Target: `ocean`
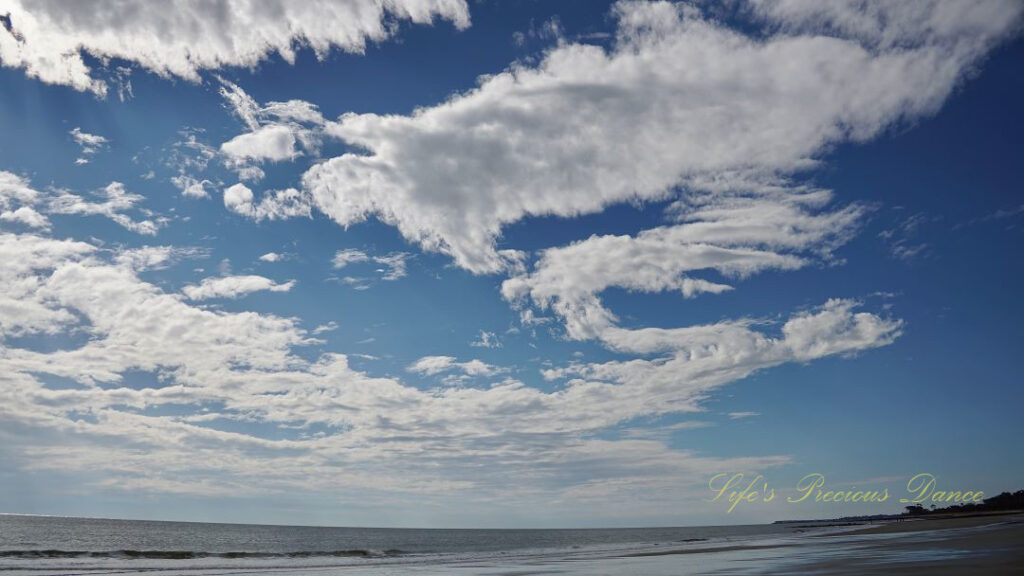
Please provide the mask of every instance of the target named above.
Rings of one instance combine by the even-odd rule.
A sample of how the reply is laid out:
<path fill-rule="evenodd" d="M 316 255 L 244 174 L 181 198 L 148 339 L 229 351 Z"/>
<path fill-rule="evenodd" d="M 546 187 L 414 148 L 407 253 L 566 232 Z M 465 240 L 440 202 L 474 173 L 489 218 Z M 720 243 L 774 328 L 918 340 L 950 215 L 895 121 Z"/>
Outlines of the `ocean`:
<path fill-rule="evenodd" d="M 784 546 L 792 539 L 806 537 L 807 526 L 771 525 L 620 529 L 479 530 L 355 528 L 220 524 L 2 515 L 0 519 L 0 575 L 148 573 L 201 575 L 285 572 L 319 574 L 511 574 L 640 573 L 611 568 L 623 559 L 635 559 L 630 564 L 672 555 L 672 574 L 703 573 L 715 563 Z"/>

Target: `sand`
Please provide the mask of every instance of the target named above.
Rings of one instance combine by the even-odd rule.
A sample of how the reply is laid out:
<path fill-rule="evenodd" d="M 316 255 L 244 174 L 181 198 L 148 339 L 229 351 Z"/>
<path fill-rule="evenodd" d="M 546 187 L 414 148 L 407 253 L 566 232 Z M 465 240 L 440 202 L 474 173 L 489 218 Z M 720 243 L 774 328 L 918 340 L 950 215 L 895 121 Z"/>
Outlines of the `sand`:
<path fill-rule="evenodd" d="M 805 573 L 839 575 L 874 575 L 878 574 L 911 575 L 1024 575 L 1024 514 L 931 519 L 892 523 L 837 535 L 833 538 L 852 541 L 855 545 L 845 553 L 826 560 L 812 562 L 801 566 L 800 571 Z"/>

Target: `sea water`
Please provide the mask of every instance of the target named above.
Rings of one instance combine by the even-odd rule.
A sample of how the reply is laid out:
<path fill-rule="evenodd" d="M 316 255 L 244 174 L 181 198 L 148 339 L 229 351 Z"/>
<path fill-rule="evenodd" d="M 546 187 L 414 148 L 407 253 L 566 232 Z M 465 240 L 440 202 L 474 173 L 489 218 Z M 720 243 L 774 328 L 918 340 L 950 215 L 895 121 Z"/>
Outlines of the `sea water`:
<path fill-rule="evenodd" d="M 614 559 L 633 558 L 632 564 L 662 565 L 667 562 L 663 553 L 672 552 L 672 573 L 702 573 L 685 567 L 708 568 L 708 555 L 734 559 L 755 551 L 762 556 L 805 530 L 806 526 L 784 525 L 611 529 L 478 530 L 317 527 L 222 524 L 0 515 L 0 574 L 19 575 L 131 573 L 194 574 L 258 573 L 272 570 L 304 573 L 439 574 L 595 573 L 596 567 L 612 565 Z M 698 556 L 702 558 L 700 566 L 693 566 Z"/>

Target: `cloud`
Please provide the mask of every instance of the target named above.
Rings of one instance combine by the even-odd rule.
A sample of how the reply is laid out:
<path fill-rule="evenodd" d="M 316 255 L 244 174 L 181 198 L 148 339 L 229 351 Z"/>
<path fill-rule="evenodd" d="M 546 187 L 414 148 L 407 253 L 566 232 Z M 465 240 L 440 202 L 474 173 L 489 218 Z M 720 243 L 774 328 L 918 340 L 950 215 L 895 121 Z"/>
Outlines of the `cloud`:
<path fill-rule="evenodd" d="M 809 3 L 765 3 L 756 16 L 780 32 L 762 37 L 747 36 L 701 16 L 694 8 L 662 2 L 620 2 L 614 9 L 619 25 L 613 48 L 565 42 L 549 51 L 538 65 L 517 64 L 500 73 L 486 76 L 478 88 L 408 115 L 346 114 L 326 127 L 325 134 L 366 152 L 349 152 L 311 167 L 302 179 L 317 208 L 345 227 L 374 216 L 396 227 L 410 242 L 451 255 L 459 266 L 478 273 L 496 272 L 509 266 L 495 244 L 504 226 L 530 216 L 573 216 L 597 212 L 611 204 L 635 200 L 657 200 L 704 192 L 752 192 L 787 186 L 789 179 L 812 167 L 836 143 L 868 140 L 892 125 L 934 112 L 987 51 L 1014 31 L 1023 5 L 1011 0 L 989 0 L 985 2 L 921 3 L 913 11 L 890 7 L 890 2 L 866 2 L 876 27 L 850 20 L 846 11 L 818 10 Z"/>
<path fill-rule="evenodd" d="M 317 335 L 333 331 L 338 329 L 339 325 L 333 321 L 331 321 L 321 325 L 316 326 L 312 332 L 312 334 Z"/>
<path fill-rule="evenodd" d="M 254 312 L 205 309 L 138 276 L 142 268 L 167 265 L 176 251 L 164 246 L 111 254 L 88 244 L 30 234 L 0 233 L 0 258 L 11 264 L 0 269 L 0 333 L 6 350 L 0 362 L 0 427 L 7 449 L 33 456 L 27 465 L 38 471 L 76 474 L 80 484 L 131 491 L 250 495 L 300 487 L 305 493 L 390 498 L 405 494 L 427 495 L 437 503 L 449 497 L 536 501 L 538 494 L 554 494 L 568 503 L 640 489 L 659 492 L 719 469 L 761 469 L 789 462 L 789 457 L 711 458 L 672 448 L 657 438 L 596 439 L 592 433 L 639 418 L 696 410 L 707 392 L 752 372 L 784 362 L 866 350 L 892 336 L 873 316 L 854 312 L 855 303 L 837 302 L 791 317 L 778 337 L 759 332 L 746 321 L 686 328 L 688 336 L 672 335 L 672 357 L 566 367 L 574 378 L 548 392 L 509 378 L 485 388 L 455 386 L 422 391 L 396 378 L 376 378 L 351 368 L 345 354 L 298 354 L 299 348 L 319 342 L 299 327 L 298 320 Z M 461 377 L 492 377 L 501 369 L 480 361 L 438 356 L 418 359 L 409 369 L 459 384 Z M 212 278 L 193 288 L 197 297 L 239 294 L 253 287 L 285 287 L 264 278 Z M 76 334 L 89 336 L 65 346 L 37 351 L 9 338 L 27 334 Z M 65 378 L 76 385 L 50 387 L 52 378 Z M 647 349 L 665 349 L 652 332 Z M 78 440 L 71 448 L 59 439 L 72 435 Z M 248 422 L 243 433 L 231 424 Z M 665 493 L 673 501 L 685 496 Z"/>
<path fill-rule="evenodd" d="M 987 222 L 1003 220 L 1016 217 L 1024 213 L 1024 205 L 1007 208 L 1002 208 L 983 216 L 973 218 L 965 223 L 958 223 L 953 229 L 960 229 L 965 227 Z"/>
<path fill-rule="evenodd" d="M 456 358 L 451 356 L 425 356 L 407 367 L 407 371 L 431 376 L 454 370 L 460 371 L 467 376 L 492 376 L 505 371 L 477 359 L 473 359 L 465 362 L 458 362 Z"/>
<path fill-rule="evenodd" d="M 241 276 L 213 277 L 203 279 L 199 285 L 188 285 L 181 290 L 189 300 L 203 300 L 215 298 L 237 298 L 258 291 L 287 292 L 295 285 L 295 280 L 279 284 L 265 277 L 254 275 L 239 275 Z"/>
<path fill-rule="evenodd" d="M 201 299 L 292 288 L 258 275 L 208 278 L 177 293 L 149 280 L 141 271 L 171 265 L 184 248 L 152 247 L 115 251 L 43 233 L 0 233 L 0 336 L 0 428 L 4 450 L 32 457 L 20 466 L 55 474 L 75 473 L 80 484 L 119 490 L 199 494 L 308 493 L 392 503 L 406 494 L 428 503 L 541 502 L 546 511 L 579 502 L 602 502 L 605 513 L 651 514 L 690 497 L 679 486 L 704 483 L 711 472 L 770 468 L 791 462 L 787 454 L 717 459 L 678 449 L 666 436 L 629 433 L 634 422 L 704 410 L 703 401 L 723 386 L 779 364 L 858 354 L 896 341 L 903 322 L 870 312 L 855 299 L 840 298 L 772 319 L 742 317 L 682 327 L 624 327 L 600 298 L 610 288 L 702 298 L 741 288 L 743 280 L 757 273 L 835 263 L 834 252 L 854 235 L 867 207 L 838 203 L 833 194 L 796 180 L 837 142 L 870 138 L 893 123 L 935 110 L 967 69 L 1007 30 L 994 20 L 946 29 L 927 18 L 907 19 L 896 9 L 872 27 L 841 15 L 809 16 L 816 8 L 800 3 L 783 19 L 769 3 L 750 13 L 772 32 L 754 39 L 702 18 L 691 8 L 656 2 L 617 5 L 618 32 L 613 49 L 562 42 L 536 66 L 519 65 L 482 81 L 480 88 L 406 116 L 346 115 L 325 130 L 366 153 L 342 155 L 307 171 L 303 188 L 269 192 L 260 199 L 242 182 L 223 190 L 227 209 L 256 220 L 308 215 L 314 205 L 345 225 L 378 216 L 427 249 L 440 250 L 472 272 L 507 272 L 501 293 L 517 309 L 524 325 L 560 321 L 569 339 L 592 339 L 613 353 L 612 361 L 567 363 L 542 372 L 553 384 L 537 388 L 507 377 L 486 387 L 453 386 L 424 390 L 395 377 L 377 377 L 352 367 L 346 354 L 312 348 L 333 322 L 307 331 L 300 320 L 250 310 L 230 311 L 200 304 Z M 597 235 L 530 255 L 496 247 L 503 226 L 532 215 L 577 216 L 619 201 L 668 200 L 664 225 L 627 235 Z M 141 201 L 120 186 L 95 203 L 62 191 L 41 193 L 13 174 L 0 172 L 0 198 L 4 211 L 36 206 L 45 215 L 53 195 L 69 214 L 122 214 Z M 498 375 L 501 367 L 439 354 L 418 359 L 407 370 L 448 382 Z M 404 276 L 408 254 L 383 255 L 350 249 L 334 255 L 336 268 L 377 264 L 384 280 Z M 236 92 L 231 104 L 252 134 L 267 126 L 268 110 Z M 307 122 L 315 108 L 284 102 L 272 122 Z M 55 347 L 34 349 L 18 337 L 60 334 Z M 481 330 L 475 345 L 500 346 L 496 333 Z M 174 58 L 140 52 L 139 60 Z"/>
<path fill-rule="evenodd" d="M 75 164 L 85 164 L 90 161 L 84 157 L 93 155 L 109 143 L 108 139 L 102 136 L 87 133 L 82 131 L 80 127 L 74 127 L 69 133 L 77 144 L 80 146 L 83 157 L 77 158 Z"/>
<path fill-rule="evenodd" d="M 394 281 L 402 278 L 407 275 L 407 261 L 410 255 L 401 251 L 382 256 L 377 256 L 373 258 L 374 262 L 381 264 L 385 267 L 377 270 L 381 275 L 381 279 L 385 281 Z"/>
<path fill-rule="evenodd" d="M 866 208 L 856 205 L 830 210 L 831 193 L 823 190 L 797 191 L 779 190 L 773 193 L 716 193 L 696 194 L 671 209 L 680 223 L 642 231 L 635 236 L 617 235 L 596 236 L 565 246 L 542 250 L 532 272 L 515 275 L 502 283 L 503 297 L 521 307 L 529 301 L 541 309 L 551 309 L 564 320 L 569 337 L 577 339 L 608 338 L 618 318 L 600 302 L 599 294 L 612 286 L 636 292 L 652 293 L 673 290 L 688 298 L 703 294 L 718 294 L 733 290 L 733 286 L 699 277 L 714 272 L 728 279 L 741 279 L 766 270 L 795 270 L 815 261 L 830 259 L 833 251 L 851 238 Z"/>
<path fill-rule="evenodd" d="M 728 417 L 734 420 L 755 417 L 760 415 L 760 413 L 751 411 L 742 411 L 740 412 L 732 412 L 728 413 Z"/>
<path fill-rule="evenodd" d="M 325 120 L 316 105 L 300 100 L 292 100 L 284 102 L 271 102 L 262 107 L 239 86 L 220 77 L 221 86 L 220 92 L 231 110 L 249 130 L 222 144 L 220 148 L 228 167 L 235 170 L 243 180 L 260 180 L 264 173 L 258 165 L 266 161 L 273 162 L 290 161 L 304 154 L 317 156 Z"/>
<path fill-rule="evenodd" d="M 922 212 L 901 219 L 891 228 L 883 231 L 878 235 L 887 245 L 891 257 L 901 260 L 908 261 L 929 253 L 929 245 L 917 239 L 922 226 L 939 220 L 939 217 L 931 217 Z"/>
<path fill-rule="evenodd" d="M 263 262 L 274 263 L 284 260 L 285 256 L 281 254 L 273 252 L 269 252 L 260 256 L 258 259 Z"/>
<path fill-rule="evenodd" d="M 213 183 L 207 179 L 200 180 L 182 173 L 169 179 L 182 193 L 182 195 L 191 198 L 209 198 L 208 188 L 212 188 Z"/>
<path fill-rule="evenodd" d="M 232 212 L 252 219 L 256 221 L 285 219 L 298 216 L 311 217 L 311 211 L 307 197 L 299 191 L 293 188 L 267 192 L 258 203 L 254 201 L 254 194 L 249 187 L 241 183 L 237 183 L 224 190 L 223 197 L 224 206 Z"/>
<path fill-rule="evenodd" d="M 144 246 L 136 248 L 118 250 L 114 259 L 116 263 L 138 272 L 152 270 L 159 270 L 167 268 L 183 259 L 190 258 L 204 258 L 208 256 L 208 252 L 204 249 L 192 247 L 160 246 Z"/>
<path fill-rule="evenodd" d="M 498 337 L 495 333 L 482 330 L 480 330 L 477 339 L 471 342 L 469 346 L 487 348 L 500 348 L 502 345 Z"/>
<path fill-rule="evenodd" d="M 753 322 L 744 319 L 708 325 L 669 329 L 647 328 L 632 330 L 612 328 L 602 335 L 607 345 L 616 350 L 656 356 L 598 363 L 572 363 L 566 367 L 544 370 L 544 377 L 551 380 L 568 378 L 577 386 L 596 386 L 598 382 L 613 383 L 621 387 L 614 390 L 631 390 L 638 395 L 634 398 L 617 397 L 620 401 L 655 406 L 654 413 L 695 412 L 708 393 L 726 383 L 745 378 L 757 371 L 792 361 L 804 362 L 833 355 L 848 355 L 890 344 L 901 335 L 902 321 L 885 319 L 866 312 L 855 312 L 858 302 L 834 298 L 815 310 L 794 315 L 781 326 L 782 337 L 774 337 L 752 328 Z"/>
<path fill-rule="evenodd" d="M 181 191 L 184 196 L 192 198 L 206 198 L 217 183 L 197 177 L 196 174 L 205 171 L 211 161 L 217 157 L 216 149 L 198 139 L 197 135 L 205 131 L 200 128 L 185 128 L 178 132 L 183 139 L 173 143 L 171 147 L 163 152 L 163 163 L 176 171 L 176 175 L 170 178 L 170 182 Z M 148 179 L 156 175 L 151 169 L 144 178 Z"/>
<path fill-rule="evenodd" d="M 381 256 L 372 256 L 361 250 L 355 249 L 344 249 L 337 251 L 332 261 L 333 268 L 341 269 L 353 263 L 372 262 L 385 266 L 376 270 L 380 275 L 380 279 L 386 281 L 394 281 L 407 276 L 407 261 L 411 254 L 403 252 L 395 252 Z"/>
<path fill-rule="evenodd" d="M 363 251 L 355 249 L 346 249 L 337 251 L 332 261 L 333 268 L 340 269 L 345 267 L 351 263 L 365 262 L 369 260 L 369 256 Z"/>
<path fill-rule="evenodd" d="M 229 0 L 221 5 L 192 0 L 177 3 L 174 10 L 155 13 L 140 1 L 105 0 L 86 7 L 73 2 L 29 3 L 13 0 L 5 5 L 7 27 L 0 31 L 0 59 L 5 67 L 21 68 L 30 76 L 47 83 L 66 85 L 104 95 L 108 89 L 107 81 L 97 77 L 82 58 L 85 53 L 102 61 L 121 59 L 164 77 L 178 77 L 197 83 L 201 71 L 230 67 L 253 67 L 274 54 L 293 64 L 298 50 L 310 47 L 321 60 L 333 49 L 362 54 L 367 43 L 387 40 L 396 29 L 388 23 L 391 19 L 407 20 L 417 24 L 429 24 L 437 18 L 448 20 L 461 29 L 469 25 L 468 7 L 462 0 L 392 0 L 384 3 L 372 0 L 288 2 L 277 0 L 255 3 L 242 0 Z"/>
<path fill-rule="evenodd" d="M 44 230 L 50 229 L 50 223 L 48 219 L 31 207 L 27 206 L 22 206 L 14 210 L 5 210 L 0 213 L 0 220 L 7 222 L 17 222 L 33 228 Z"/>
<path fill-rule="evenodd" d="M 121 182 L 112 182 L 95 193 L 104 199 L 99 202 L 94 202 L 63 189 L 53 189 L 41 192 L 32 188 L 27 179 L 7 171 L 0 171 L 0 221 L 15 222 L 41 230 L 48 230 L 51 225 L 47 215 L 101 215 L 131 231 L 143 235 L 156 235 L 157 231 L 166 224 L 167 218 L 153 217 L 153 213 L 147 210 L 140 210 L 150 218 L 138 220 L 132 218 L 125 213 L 137 209 L 137 204 L 144 200 L 143 196 L 128 192 Z"/>
<path fill-rule="evenodd" d="M 0 170 L 0 208 L 7 210 L 11 209 L 16 205 L 33 205 L 39 202 L 41 196 L 40 192 L 32 188 L 28 180 L 16 174 L 9 172 Z"/>
<path fill-rule="evenodd" d="M 138 234 L 154 236 L 164 223 L 162 219 L 153 220 L 149 219 L 135 221 L 123 212 L 133 209 L 138 202 L 145 200 L 143 196 L 128 192 L 121 182 L 113 182 L 97 192 L 105 199 L 100 202 L 91 202 L 82 197 L 66 191 L 60 191 L 50 199 L 47 210 L 51 214 L 57 214 L 98 215 L 106 217 L 125 228 Z"/>
<path fill-rule="evenodd" d="M 291 160 L 300 154 L 296 148 L 297 138 L 290 127 L 281 125 L 271 125 L 262 127 L 253 132 L 242 134 L 221 145 L 221 151 L 234 161 L 240 163 L 254 160 L 258 161 L 265 160 L 274 161 Z"/>

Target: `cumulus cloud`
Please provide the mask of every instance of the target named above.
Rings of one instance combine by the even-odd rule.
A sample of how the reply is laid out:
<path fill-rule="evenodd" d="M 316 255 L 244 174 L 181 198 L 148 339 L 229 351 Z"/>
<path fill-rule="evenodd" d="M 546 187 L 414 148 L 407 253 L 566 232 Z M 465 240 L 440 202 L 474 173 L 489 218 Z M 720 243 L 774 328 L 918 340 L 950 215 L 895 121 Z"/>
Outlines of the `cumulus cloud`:
<path fill-rule="evenodd" d="M 274 263 L 284 260 L 285 256 L 281 254 L 274 252 L 269 252 L 260 256 L 258 259 L 263 262 Z"/>
<path fill-rule="evenodd" d="M 454 370 L 460 371 L 467 376 L 492 376 L 505 370 L 486 363 L 478 359 L 474 359 L 464 362 L 458 362 L 455 357 L 439 355 L 441 356 L 426 356 L 419 359 L 408 367 L 406 371 L 431 376 Z"/>
<path fill-rule="evenodd" d="M 240 275 L 234 276 L 204 278 L 199 285 L 190 285 L 183 288 L 182 293 L 191 300 L 203 300 L 215 298 L 237 298 L 258 291 L 287 292 L 295 285 L 295 281 L 290 281 L 279 284 L 268 278 L 256 275 Z"/>
<path fill-rule="evenodd" d="M 229 67 L 253 67 L 273 54 L 294 63 L 298 49 L 311 48 L 320 59 L 334 49 L 361 54 L 368 42 L 383 41 L 393 34 L 394 27 L 387 23 L 392 18 L 426 25 L 440 17 L 462 28 L 469 25 L 468 7 L 462 0 L 391 0 L 385 3 L 374 0 L 320 0 L 298 3 L 277 0 L 257 3 L 241 0 L 230 0 L 223 4 L 186 0 L 176 3 L 173 10 L 155 12 L 140 1 L 107 0 L 87 5 L 71 2 L 26 2 L 14 0 L 5 4 L 6 24 L 0 31 L 0 61 L 4 66 L 24 69 L 28 75 L 48 83 L 67 85 L 105 95 L 109 84 L 88 67 L 82 55 L 88 54 L 103 61 L 118 58 L 160 75 L 199 81 L 200 71 Z"/>
<path fill-rule="evenodd" d="M 243 162 L 253 160 L 264 160 L 277 161 L 294 159 L 298 154 L 296 147 L 297 138 L 290 127 L 281 125 L 272 125 L 259 128 L 255 131 L 240 135 L 221 145 L 221 151 L 236 162 Z"/>
<path fill-rule="evenodd" d="M 252 219 L 256 221 L 285 219 L 299 216 L 308 217 L 312 214 L 307 196 L 294 188 L 266 192 L 259 202 L 255 202 L 254 192 L 243 183 L 237 183 L 224 190 L 223 197 L 224 206 L 229 210 L 235 213 Z"/>
<path fill-rule="evenodd" d="M 262 107 L 239 86 L 221 78 L 221 94 L 232 111 L 249 130 L 222 144 L 220 149 L 229 168 L 234 169 L 243 180 L 260 180 L 264 174 L 259 164 L 266 161 L 273 162 L 290 161 L 304 154 L 316 155 L 320 144 L 322 128 L 325 121 L 317 106 L 301 100 L 292 100 L 285 102 L 271 102 Z"/>
<path fill-rule="evenodd" d="M 766 3 L 758 14 L 779 31 L 758 39 L 727 28 L 689 7 L 662 2 L 622 2 L 616 5 L 617 35 L 613 48 L 565 42 L 550 51 L 536 67 L 520 64 L 485 78 L 478 88 L 407 115 L 348 114 L 326 127 L 326 133 L 366 152 L 344 154 L 312 167 L 303 178 L 319 210 L 346 226 L 374 216 L 398 228 L 407 239 L 452 256 L 458 265 L 475 272 L 496 272 L 508 265 L 494 245 L 504 225 L 529 216 L 572 216 L 600 211 L 609 204 L 636 199 L 662 199 L 693 191 L 762 191 L 813 166 L 834 143 L 868 140 L 895 123 L 935 111 L 962 78 L 992 46 L 1013 31 L 1023 5 L 1011 0 L 988 0 L 984 2 L 916 3 L 913 11 L 882 2 L 854 3 L 878 14 L 871 25 L 851 22 L 842 10 L 817 9 L 812 2 Z"/>
<path fill-rule="evenodd" d="M 8 222 L 17 222 L 33 228 L 44 230 L 49 229 L 50 225 L 48 218 L 38 212 L 34 208 L 27 206 L 22 206 L 12 210 L 5 210 L 0 213 L 0 220 Z"/>

